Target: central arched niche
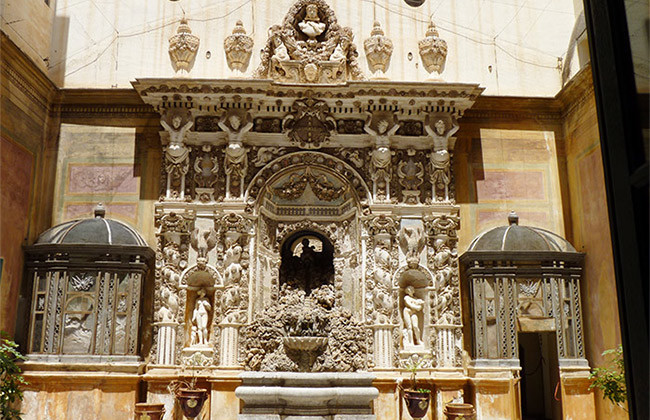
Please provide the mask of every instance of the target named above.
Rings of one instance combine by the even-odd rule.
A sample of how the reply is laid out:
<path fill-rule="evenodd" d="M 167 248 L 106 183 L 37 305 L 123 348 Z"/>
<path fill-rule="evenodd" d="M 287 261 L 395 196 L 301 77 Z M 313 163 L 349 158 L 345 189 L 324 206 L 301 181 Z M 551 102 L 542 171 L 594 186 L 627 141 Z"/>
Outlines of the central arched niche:
<path fill-rule="evenodd" d="M 308 230 L 303 230 L 292 234 L 283 243 L 281 249 L 280 281 L 280 286 L 286 285 L 291 288 L 303 290 L 306 294 L 310 294 L 312 290 L 326 284 L 334 285 L 334 247 L 327 237 L 317 232 Z"/>

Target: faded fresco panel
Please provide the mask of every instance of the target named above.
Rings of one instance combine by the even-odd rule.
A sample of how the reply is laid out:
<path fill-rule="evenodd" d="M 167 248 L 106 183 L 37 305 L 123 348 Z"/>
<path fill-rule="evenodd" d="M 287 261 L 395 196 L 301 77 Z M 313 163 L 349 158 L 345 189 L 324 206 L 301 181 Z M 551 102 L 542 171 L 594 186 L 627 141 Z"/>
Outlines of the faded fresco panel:
<path fill-rule="evenodd" d="M 137 194 L 138 190 L 138 180 L 133 173 L 133 165 L 129 164 L 116 164 L 112 165 L 102 164 L 86 164 L 70 163 L 68 166 L 68 172 L 67 193 L 74 194 L 96 194 L 100 193 L 117 194 Z"/>
<path fill-rule="evenodd" d="M 92 210 L 99 201 L 107 207 L 107 216 L 130 224 L 137 228 L 139 223 L 140 177 L 140 168 L 135 159 L 136 135 L 134 128 L 126 128 L 62 124 L 61 129 L 57 167 L 54 207 L 55 223 L 92 216 Z"/>
<path fill-rule="evenodd" d="M 544 183 L 544 175 L 543 171 L 535 170 L 499 170 L 485 169 L 482 171 L 483 179 L 476 181 L 476 188 L 477 202 L 481 202 L 507 200 L 546 200 L 546 189 Z"/>
<path fill-rule="evenodd" d="M 34 165 L 34 158 L 31 153 L 12 141 L 4 138 L 0 138 L 0 255 L 3 259 L 2 278 L 0 285 L 0 302 L 16 302 L 16 298 L 23 271 L 23 260 L 21 246 L 24 237 L 26 236 L 29 216 L 29 207 Z M 12 304 L 2 304 L 0 308 L 0 328 L 6 329 L 5 320 L 13 319 L 15 308 Z"/>
<path fill-rule="evenodd" d="M 544 228 L 562 236 L 566 236 L 560 185 L 560 175 L 557 158 L 555 134 L 549 131 L 487 129 L 481 128 L 479 138 L 468 139 L 471 147 L 465 150 L 460 149 L 455 155 L 456 185 L 463 222 L 459 236 L 459 251 L 463 252 L 475 236 L 486 230 L 507 224 L 508 213 L 513 210 L 520 215 L 520 224 Z"/>

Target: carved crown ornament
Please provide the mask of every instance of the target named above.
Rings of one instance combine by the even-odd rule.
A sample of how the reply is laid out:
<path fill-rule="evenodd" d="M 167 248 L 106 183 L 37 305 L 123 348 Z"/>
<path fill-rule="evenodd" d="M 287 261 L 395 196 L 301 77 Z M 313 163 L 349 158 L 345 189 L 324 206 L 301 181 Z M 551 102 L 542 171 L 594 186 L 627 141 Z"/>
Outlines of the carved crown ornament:
<path fill-rule="evenodd" d="M 393 43 L 389 38 L 385 36 L 384 32 L 379 22 L 375 21 L 371 32 L 371 36 L 364 41 L 364 48 L 369 69 L 377 77 L 383 77 L 383 74 L 387 71 L 393 50 Z"/>
<path fill-rule="evenodd" d="M 224 49 L 228 65 L 230 69 L 242 73 L 247 70 L 250 60 L 254 43 L 252 38 L 246 34 L 246 31 L 241 20 L 236 22 L 236 24 L 231 35 L 225 38 L 224 43 Z"/>
<path fill-rule="evenodd" d="M 284 83 L 318 83 L 333 84 L 344 83 L 348 80 L 358 80 L 364 78 L 357 60 L 358 53 L 353 41 L 354 36 L 350 28 L 340 26 L 333 11 L 324 0 L 298 0 L 290 8 L 281 25 L 275 25 L 270 28 L 267 42 L 261 53 L 261 63 L 255 74 L 256 78 L 265 78 Z"/>
<path fill-rule="evenodd" d="M 448 49 L 446 41 L 440 38 L 435 25 L 431 20 L 426 33 L 426 37 L 418 42 L 419 53 L 425 69 L 429 74 L 434 72 L 440 75 L 444 71 Z"/>
<path fill-rule="evenodd" d="M 169 53 L 172 65 L 177 75 L 182 76 L 187 75 L 193 66 L 196 57 L 200 42 L 199 37 L 193 35 L 187 20 L 183 17 L 177 30 L 177 33 L 169 39 Z"/>

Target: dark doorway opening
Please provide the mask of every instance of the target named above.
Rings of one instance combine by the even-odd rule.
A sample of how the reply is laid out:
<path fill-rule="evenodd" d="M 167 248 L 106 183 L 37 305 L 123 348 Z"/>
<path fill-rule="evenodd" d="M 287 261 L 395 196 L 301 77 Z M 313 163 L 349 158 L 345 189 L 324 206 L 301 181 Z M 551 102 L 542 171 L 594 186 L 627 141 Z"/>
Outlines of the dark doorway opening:
<path fill-rule="evenodd" d="M 286 285 L 295 289 L 303 289 L 308 296 L 314 288 L 315 289 L 326 284 L 333 284 L 334 274 L 333 256 L 334 252 L 333 246 L 327 238 L 320 233 L 309 231 L 302 231 L 292 235 L 283 243 L 281 252 L 280 285 Z"/>
<path fill-rule="evenodd" d="M 522 420 L 562 420 L 559 384 L 559 370 L 556 337 L 555 332 L 527 332 L 519 334 L 519 356 L 522 369 L 521 374 L 521 398 Z"/>

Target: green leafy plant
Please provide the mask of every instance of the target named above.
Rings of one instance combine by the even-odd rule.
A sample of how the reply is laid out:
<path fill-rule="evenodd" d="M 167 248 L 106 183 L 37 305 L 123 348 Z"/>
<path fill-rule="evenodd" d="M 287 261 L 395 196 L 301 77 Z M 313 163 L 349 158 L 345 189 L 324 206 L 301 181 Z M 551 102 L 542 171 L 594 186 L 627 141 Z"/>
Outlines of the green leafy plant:
<path fill-rule="evenodd" d="M 18 345 L 14 342 L 7 338 L 6 332 L 0 332 L 0 418 L 8 420 L 21 420 L 20 411 L 14 407 L 17 400 L 23 400 L 23 394 L 21 386 L 28 385 L 21 374 L 21 369 L 17 366 L 17 362 L 25 359 L 17 349 Z"/>
<path fill-rule="evenodd" d="M 406 362 L 406 369 L 411 372 L 411 381 L 412 385 L 410 390 L 417 392 L 429 393 L 430 391 L 426 389 L 417 387 L 416 377 L 417 371 L 425 366 L 425 360 L 429 357 L 421 357 L 417 355 L 412 355 Z"/>
<path fill-rule="evenodd" d="M 601 354 L 605 357 L 609 357 L 613 356 L 607 365 L 603 367 L 594 368 L 589 377 L 593 381 L 589 388 L 590 390 L 596 388 L 602 391 L 605 399 L 609 399 L 612 403 L 624 408 L 624 404 L 627 400 L 624 363 L 622 345 L 620 345 L 616 348 L 607 350 Z"/>

